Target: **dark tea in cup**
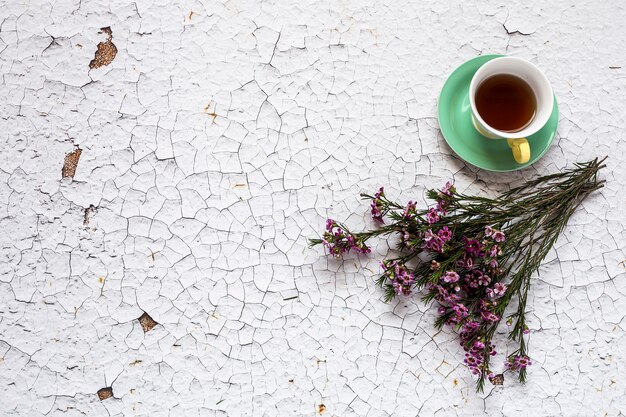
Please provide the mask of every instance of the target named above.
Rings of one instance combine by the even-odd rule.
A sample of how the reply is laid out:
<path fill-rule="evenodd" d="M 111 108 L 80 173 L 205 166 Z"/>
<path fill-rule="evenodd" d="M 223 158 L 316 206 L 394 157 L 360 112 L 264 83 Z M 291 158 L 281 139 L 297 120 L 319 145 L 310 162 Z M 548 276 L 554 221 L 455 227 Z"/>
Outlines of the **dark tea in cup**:
<path fill-rule="evenodd" d="M 531 86 L 520 77 L 507 73 L 490 76 L 480 83 L 476 91 L 475 98 L 476 109 L 485 123 L 493 128 L 503 132 L 518 132 L 527 127 L 532 121 L 535 115 L 537 107 L 537 100 Z"/>

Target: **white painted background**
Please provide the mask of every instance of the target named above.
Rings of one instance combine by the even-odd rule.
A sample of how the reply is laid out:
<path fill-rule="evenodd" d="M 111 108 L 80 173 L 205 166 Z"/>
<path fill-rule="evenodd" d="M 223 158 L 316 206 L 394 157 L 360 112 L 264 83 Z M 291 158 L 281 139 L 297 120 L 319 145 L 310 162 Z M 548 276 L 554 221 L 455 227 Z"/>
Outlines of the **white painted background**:
<path fill-rule="evenodd" d="M 625 137 L 626 115 L 626 6 L 621 1 L 488 2 L 462 1 L 225 1 L 5 0 L 0 9 L 0 416 L 313 416 L 324 403 L 324 416 L 543 415 L 617 416 L 626 413 L 625 279 L 626 171 Z M 385 185 L 389 197 L 421 200 L 425 187 L 439 186 L 451 177 L 462 191 L 491 195 L 539 174 L 556 172 L 573 163 L 608 154 L 607 187 L 584 202 L 540 272 L 530 298 L 530 352 L 534 360 L 525 387 L 507 378 L 506 385 L 477 396 L 454 335 L 433 330 L 434 312 L 414 298 L 386 305 L 373 281 L 388 244 L 380 241 L 371 256 L 336 262 L 305 246 L 330 215 L 358 229 L 372 224 L 358 194 Z M 448 74 L 460 63 L 482 53 L 506 53 L 531 60 L 546 72 L 560 101 L 559 137 L 547 155 L 531 168 L 514 174 L 494 175 L 464 165 L 443 142 L 436 121 L 436 98 Z M 104 26 L 110 26 L 118 53 L 111 65 L 88 70 Z M 60 179 L 63 160 L 77 146 L 83 150 L 74 179 Z M 136 319 L 145 311 L 161 324 L 145 334 Z M 115 397 L 100 402 L 95 392 L 110 385 Z M 497 350 L 507 352 L 501 334 Z"/>

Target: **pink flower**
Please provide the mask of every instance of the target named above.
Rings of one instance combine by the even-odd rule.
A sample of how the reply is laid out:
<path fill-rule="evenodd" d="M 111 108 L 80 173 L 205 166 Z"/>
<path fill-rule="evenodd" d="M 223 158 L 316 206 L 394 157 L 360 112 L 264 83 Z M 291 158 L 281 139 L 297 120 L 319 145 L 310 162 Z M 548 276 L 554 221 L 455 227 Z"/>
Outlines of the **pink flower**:
<path fill-rule="evenodd" d="M 490 282 L 491 280 L 489 276 L 485 275 L 481 275 L 478 279 L 478 284 L 480 285 L 487 286 Z"/>
<path fill-rule="evenodd" d="M 483 350 L 485 346 L 484 343 L 481 342 L 477 340 L 473 343 L 472 350 L 478 351 Z"/>
<path fill-rule="evenodd" d="M 491 322 L 495 322 L 499 321 L 499 316 L 491 312 L 487 311 L 482 311 L 481 313 L 481 317 L 482 317 L 484 321 Z"/>
<path fill-rule="evenodd" d="M 451 271 L 447 271 L 444 276 L 443 279 L 445 282 L 450 283 L 454 283 L 458 281 L 460 277 L 459 276 L 457 272 Z"/>
<path fill-rule="evenodd" d="M 440 193 L 444 195 L 451 196 L 453 191 L 454 191 L 452 183 L 449 180 L 445 185 L 440 191 Z"/>
<path fill-rule="evenodd" d="M 463 332 L 465 332 L 471 334 L 475 332 L 480 326 L 480 322 L 473 320 L 466 322 L 463 327 Z"/>
<path fill-rule="evenodd" d="M 424 247 L 430 250 L 435 252 L 442 253 L 443 249 L 444 243 L 438 235 L 434 233 L 430 228 L 425 233 L 423 239 L 425 243 Z"/>
<path fill-rule="evenodd" d="M 452 308 L 455 314 L 455 322 L 460 322 L 461 320 L 469 315 L 469 311 L 465 305 L 458 303 L 460 304 L 454 304 Z"/>
<path fill-rule="evenodd" d="M 397 261 L 385 261 L 380 264 L 384 270 L 383 276 L 386 276 L 389 281 L 390 281 L 395 293 L 398 295 L 402 295 L 409 296 L 412 292 L 412 286 L 415 280 L 414 275 L 408 271 L 405 265 L 400 263 Z"/>
<path fill-rule="evenodd" d="M 509 357 L 506 363 L 507 368 L 514 371 L 524 369 L 528 366 L 533 365 L 527 355 L 519 356 L 521 355 L 516 355 L 512 357 Z"/>
<path fill-rule="evenodd" d="M 384 189 L 385 188 L 381 187 L 374 197 L 371 204 L 371 214 L 374 220 L 380 223 L 384 223 L 383 215 L 382 210 L 383 209 L 381 197 L 384 197 Z"/>
<path fill-rule="evenodd" d="M 447 202 L 442 200 L 437 203 L 436 210 L 442 215 L 446 215 L 447 213 L 447 208 L 448 204 Z"/>
<path fill-rule="evenodd" d="M 412 217 L 415 213 L 416 209 L 416 203 L 412 201 L 409 201 L 404 209 L 402 214 L 403 218 L 408 219 Z"/>
<path fill-rule="evenodd" d="M 359 253 L 370 253 L 370 248 L 365 243 L 339 226 L 333 219 L 327 219 L 326 226 L 326 231 L 322 237 L 322 244 L 329 250 L 330 254 L 337 258 L 341 258 L 342 255 L 352 250 Z"/>
<path fill-rule="evenodd" d="M 439 239 L 438 238 L 438 236 L 434 234 L 432 230 L 430 229 L 429 229 L 425 232 L 424 236 L 424 240 L 425 242 L 429 242 L 434 239 L 435 240 Z"/>
<path fill-rule="evenodd" d="M 450 230 L 447 226 L 444 226 L 443 228 L 438 231 L 438 236 L 445 242 L 449 241 L 452 237 L 452 233 Z"/>
<path fill-rule="evenodd" d="M 504 295 L 506 291 L 507 287 L 507 286 L 499 282 L 495 284 L 494 287 L 493 291 L 495 295 L 499 297 Z"/>
<path fill-rule="evenodd" d="M 491 237 L 493 233 L 493 228 L 490 226 L 486 226 L 485 229 L 485 236 L 487 237 Z"/>
<path fill-rule="evenodd" d="M 494 231 L 492 236 L 495 241 L 499 243 L 505 241 L 505 235 L 503 232 L 499 231 Z"/>
<path fill-rule="evenodd" d="M 430 224 L 433 224 L 439 221 L 440 219 L 439 214 L 438 214 L 436 209 L 435 208 L 431 208 L 426 215 L 427 222 Z"/>
<path fill-rule="evenodd" d="M 472 239 L 465 239 L 465 249 L 468 254 L 473 255 L 479 255 L 481 250 L 482 250 L 482 245 L 478 240 Z"/>

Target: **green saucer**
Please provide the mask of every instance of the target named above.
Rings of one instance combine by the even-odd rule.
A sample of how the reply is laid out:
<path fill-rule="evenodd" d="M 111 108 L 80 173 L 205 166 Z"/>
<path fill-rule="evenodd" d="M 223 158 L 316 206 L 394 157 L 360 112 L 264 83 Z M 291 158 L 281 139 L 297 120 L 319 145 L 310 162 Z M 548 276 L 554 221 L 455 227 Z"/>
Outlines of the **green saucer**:
<path fill-rule="evenodd" d="M 471 118 L 471 110 L 469 100 L 469 86 L 474 73 L 485 63 L 502 55 L 485 55 L 471 59 L 460 66 L 449 76 L 440 94 L 438 104 L 438 121 L 443 136 L 450 147 L 461 159 L 479 168 L 491 171 L 502 172 L 518 170 L 528 166 L 541 158 L 548 150 L 556 135 L 558 123 L 558 108 L 555 96 L 553 111 L 546 125 L 536 133 L 526 138 L 530 144 L 531 158 L 526 164 L 518 164 L 515 160 L 506 140 L 500 140 L 488 139 L 479 134 L 474 127 Z"/>

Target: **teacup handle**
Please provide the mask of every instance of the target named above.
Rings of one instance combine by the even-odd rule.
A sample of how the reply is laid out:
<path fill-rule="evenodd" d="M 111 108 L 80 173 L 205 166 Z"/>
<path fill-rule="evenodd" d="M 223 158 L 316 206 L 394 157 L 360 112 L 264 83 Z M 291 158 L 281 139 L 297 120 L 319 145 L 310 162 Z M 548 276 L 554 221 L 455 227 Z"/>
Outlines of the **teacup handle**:
<path fill-rule="evenodd" d="M 530 149 L 529 144 L 526 138 L 521 138 L 517 139 L 507 139 L 508 144 L 512 151 L 515 161 L 520 164 L 523 164 L 528 162 L 530 158 Z"/>

